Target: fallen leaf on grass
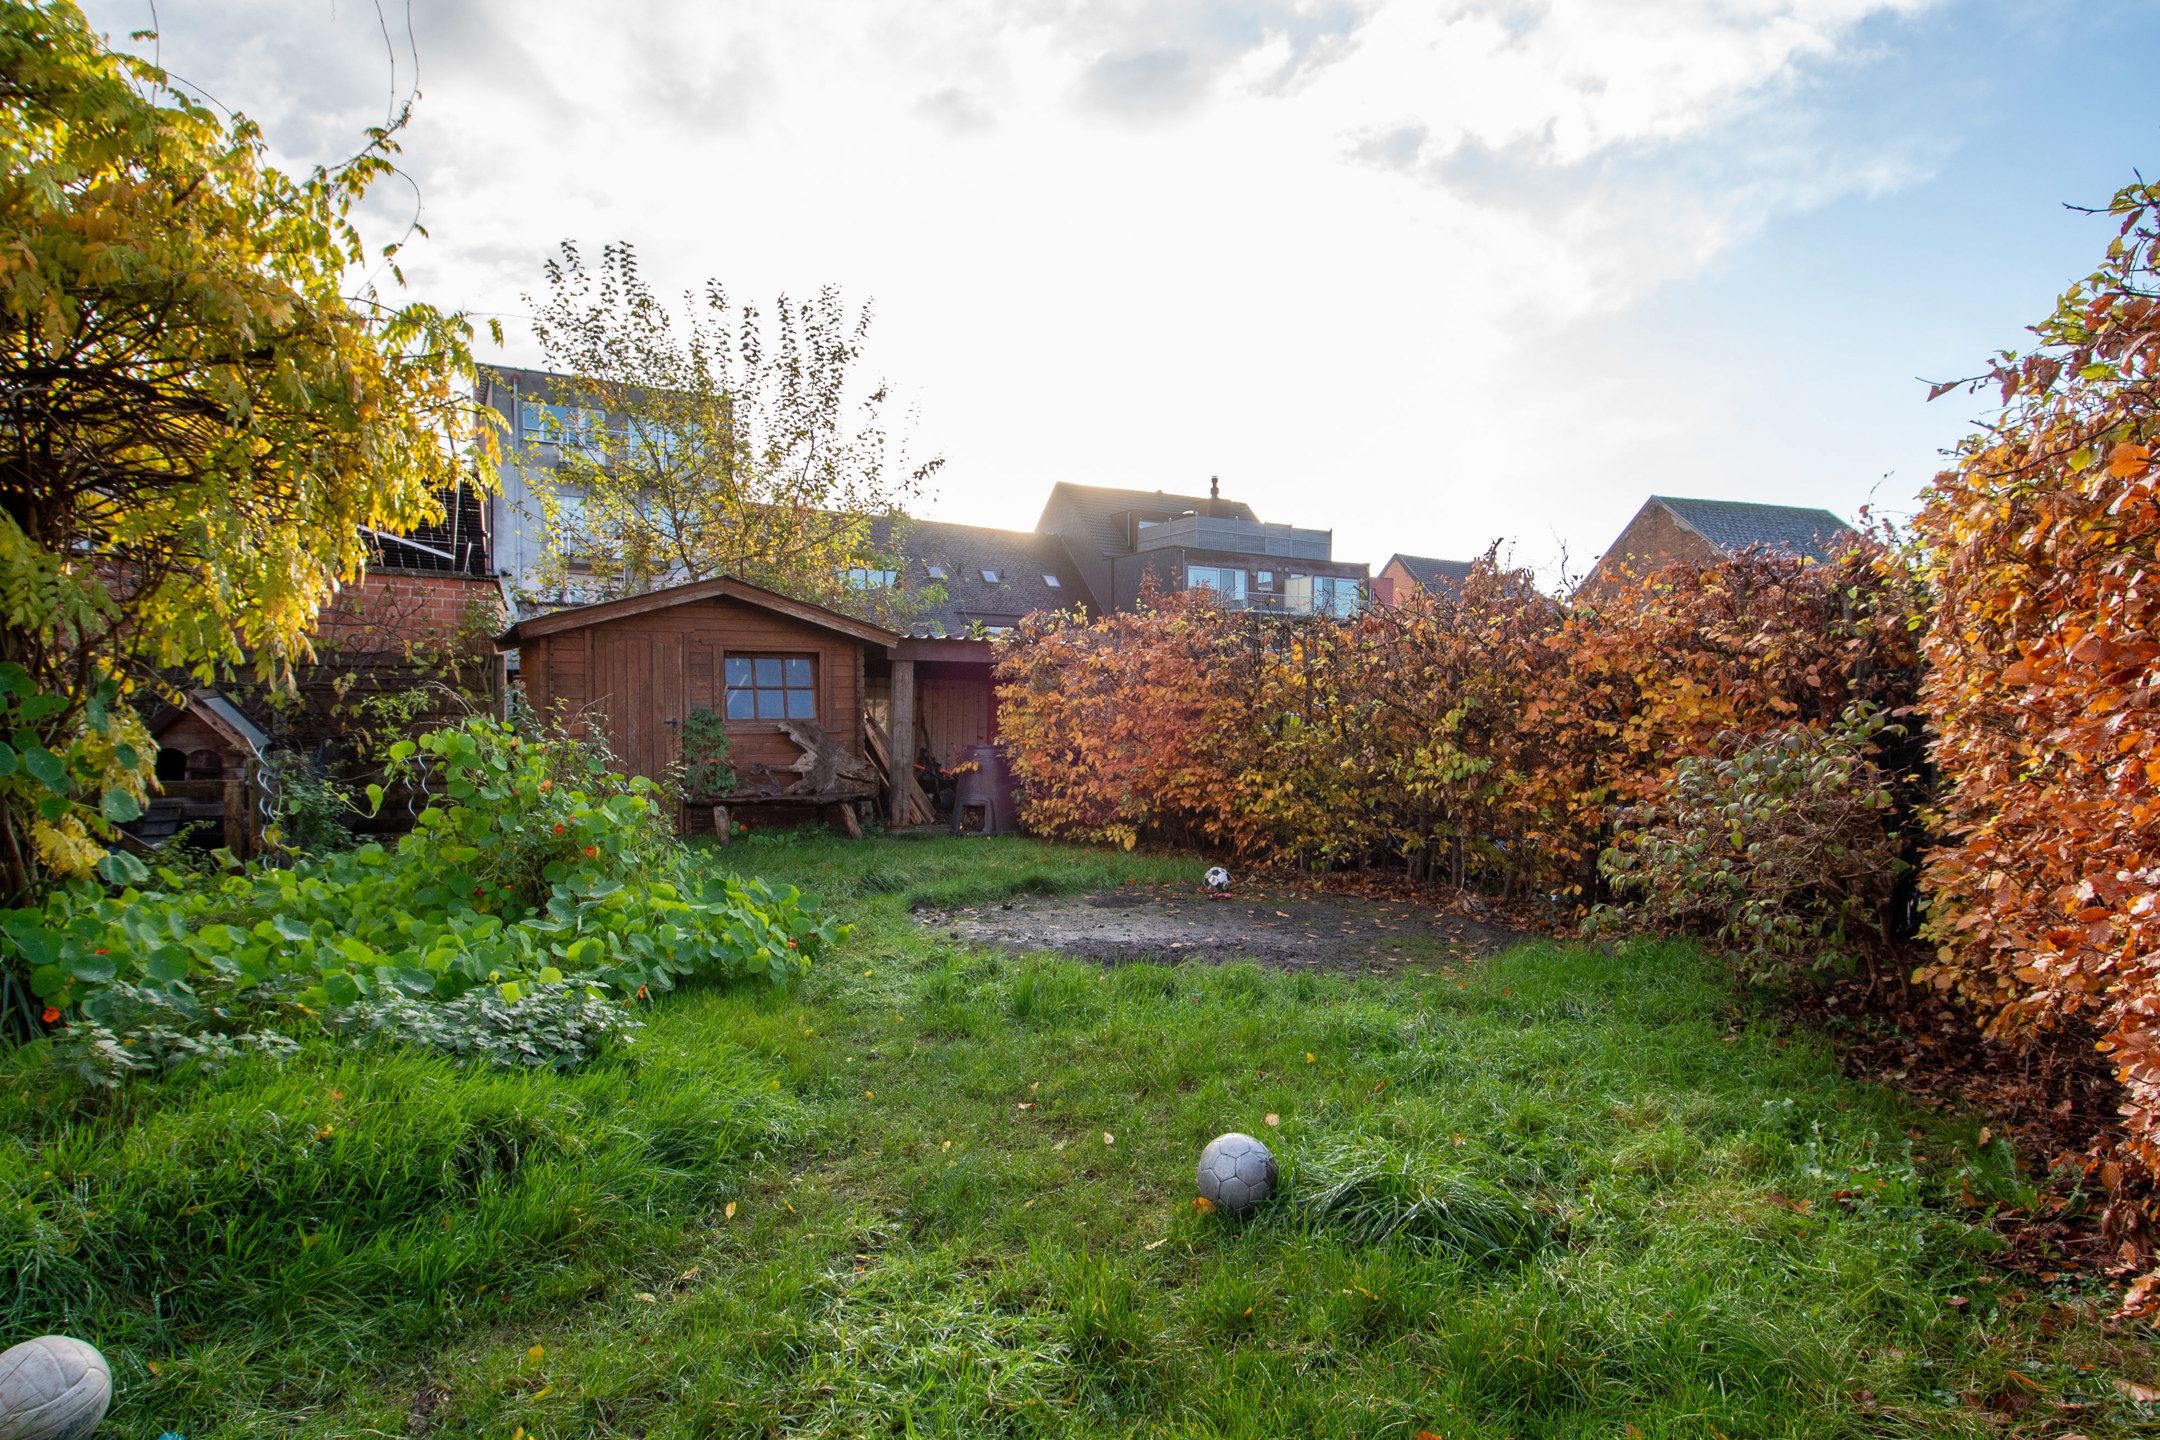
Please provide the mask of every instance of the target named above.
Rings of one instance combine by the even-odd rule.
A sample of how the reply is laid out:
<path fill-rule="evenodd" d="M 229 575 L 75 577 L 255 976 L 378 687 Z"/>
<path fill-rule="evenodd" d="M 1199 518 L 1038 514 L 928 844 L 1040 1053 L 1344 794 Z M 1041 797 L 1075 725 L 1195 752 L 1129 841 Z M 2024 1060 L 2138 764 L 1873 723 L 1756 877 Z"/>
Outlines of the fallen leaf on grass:
<path fill-rule="evenodd" d="M 545 1353 L 544 1346 L 536 1343 L 528 1347 L 527 1357 L 530 1362 L 537 1363 L 541 1361 Z"/>
<path fill-rule="evenodd" d="M 736 1213 L 737 1207 L 736 1202 L 730 1201 L 724 1207 L 724 1218 L 731 1220 Z"/>
<path fill-rule="evenodd" d="M 1798 1200 L 1791 1199 L 1773 1191 L 1768 1197 L 1769 1204 L 1804 1216 L 1810 1215 L 1813 1209 L 1812 1200 L 1803 1198 Z M 1952 1303 L 1964 1303 L 1961 1299 Z"/>
<path fill-rule="evenodd" d="M 2136 1403 L 2147 1403 L 2160 1402 L 2160 1389 L 2141 1383 L 2118 1378 L 2115 1383 L 2117 1391 L 2126 1398 Z"/>
<path fill-rule="evenodd" d="M 1305 1062 L 1309 1065 L 1316 1063 L 1316 1058 L 1313 1052 L 1307 1051 L 1304 1056 Z"/>
<path fill-rule="evenodd" d="M 1144 1246 L 1145 1250 L 1151 1252 L 1166 1244 L 1169 1237 L 1166 1236 Z"/>
<path fill-rule="evenodd" d="M 635 1292 L 634 1298 L 642 1302 L 656 1304 L 658 1299 L 652 1292 Z"/>
<path fill-rule="evenodd" d="M 1272 1128 L 1279 1127 L 1280 1121 L 1279 1113 L 1273 1112 L 1268 1112 L 1264 1118 L 1266 1125 Z"/>
<path fill-rule="evenodd" d="M 1113 1133 L 1108 1131 L 1102 1132 L 1103 1143 L 1107 1146 L 1114 1146 L 1115 1142 L 1115 1137 Z"/>
<path fill-rule="evenodd" d="M 1208 1197 L 1195 1195 L 1192 1200 L 1191 1205 L 1194 1213 L 1202 1215 L 1214 1213 L 1217 1207 Z"/>
<path fill-rule="evenodd" d="M 1016 1107 L 1018 1110 L 1025 1111 L 1036 1108 L 1035 1102 L 1019 1102 Z"/>

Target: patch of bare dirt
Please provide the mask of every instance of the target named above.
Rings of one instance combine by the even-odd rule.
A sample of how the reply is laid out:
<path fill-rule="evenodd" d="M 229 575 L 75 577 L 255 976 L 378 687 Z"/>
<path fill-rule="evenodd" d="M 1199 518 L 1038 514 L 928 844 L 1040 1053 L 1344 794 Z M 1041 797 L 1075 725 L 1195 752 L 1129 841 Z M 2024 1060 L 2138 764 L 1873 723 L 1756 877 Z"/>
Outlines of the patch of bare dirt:
<path fill-rule="evenodd" d="M 1534 937 L 1526 933 L 1410 904 L 1279 887 L 1249 890 L 1241 887 L 1222 898 L 1179 888 L 1132 886 L 1085 896 L 1016 898 L 996 905 L 918 912 L 918 923 L 967 943 L 1016 951 L 1051 951 L 1100 963 L 1252 960 L 1279 969 L 1352 975 L 1378 973 L 1492 954 Z"/>

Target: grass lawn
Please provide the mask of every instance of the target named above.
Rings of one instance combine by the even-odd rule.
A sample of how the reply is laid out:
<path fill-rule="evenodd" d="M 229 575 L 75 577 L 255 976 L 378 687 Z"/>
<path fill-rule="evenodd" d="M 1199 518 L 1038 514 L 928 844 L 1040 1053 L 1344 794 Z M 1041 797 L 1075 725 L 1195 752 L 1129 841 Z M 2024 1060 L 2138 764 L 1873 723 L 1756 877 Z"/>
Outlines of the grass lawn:
<path fill-rule="evenodd" d="M 152 1089 L 88 1114 L 18 1060 L 5 1074 L 0 1234 L 10 1337 L 64 1327 L 104 1345 L 121 1388 L 113 1435 L 753 1436 L 1697 1437 L 2160 1434 L 2160 1406 L 2126 1399 L 2117 1382 L 2155 1379 L 2150 1330 L 2103 1325 L 2108 1297 L 2067 1283 L 2046 1293 L 1991 1277 L 1979 1206 L 2025 1194 L 2001 1146 L 1977 1144 L 1982 1119 L 1944 1120 L 1840 1076 L 1821 1045 L 1738 1011 L 1723 971 L 1687 946 L 1636 946 L 1616 955 L 1541 943 L 1473 964 L 1443 953 L 1379 981 L 1216 966 L 1095 965 L 965 948 L 916 925 L 910 910 L 1197 875 L 1197 863 L 1011 841 L 759 839 L 727 861 L 826 898 L 857 931 L 800 990 L 701 989 L 661 999 L 637 1045 L 568 1077 L 464 1070 L 431 1059 L 320 1053 Z M 1206 1138 L 1232 1128 L 1267 1138 L 1283 1161 L 1284 1193 L 1247 1224 L 1192 1213 L 1192 1162 Z"/>

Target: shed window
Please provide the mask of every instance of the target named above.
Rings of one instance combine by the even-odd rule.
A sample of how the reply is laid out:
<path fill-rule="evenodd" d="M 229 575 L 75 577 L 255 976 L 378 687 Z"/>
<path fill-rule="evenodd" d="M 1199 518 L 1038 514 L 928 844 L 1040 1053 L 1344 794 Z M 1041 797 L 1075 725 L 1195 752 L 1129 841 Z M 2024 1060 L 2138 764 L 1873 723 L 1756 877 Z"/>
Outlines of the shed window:
<path fill-rule="evenodd" d="M 726 719 L 733 720 L 816 719 L 815 665 L 809 655 L 761 655 L 757 656 L 730 656 L 725 659 Z"/>

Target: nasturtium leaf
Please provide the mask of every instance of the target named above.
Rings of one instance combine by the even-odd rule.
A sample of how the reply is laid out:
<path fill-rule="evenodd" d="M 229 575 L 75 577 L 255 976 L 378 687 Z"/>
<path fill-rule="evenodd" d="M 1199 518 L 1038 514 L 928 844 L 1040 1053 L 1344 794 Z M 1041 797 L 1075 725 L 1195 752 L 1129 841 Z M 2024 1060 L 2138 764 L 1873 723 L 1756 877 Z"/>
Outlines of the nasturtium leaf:
<path fill-rule="evenodd" d="M 113 980 L 117 973 L 117 964 L 110 954 L 98 954 L 94 952 L 84 952 L 69 956 L 65 962 L 64 969 L 76 979 L 88 983 L 102 984 Z"/>
<path fill-rule="evenodd" d="M 143 813 L 141 805 L 130 792 L 119 789 L 108 789 L 100 796 L 99 809 L 106 819 L 117 824 L 125 824 L 140 818 Z"/>
<path fill-rule="evenodd" d="M 97 864 L 97 872 L 110 883 L 121 885 L 139 884 L 149 878 L 149 871 L 141 861 L 124 851 L 111 850 Z"/>
<path fill-rule="evenodd" d="M 23 751 L 21 758 L 24 767 L 33 778 L 50 790 L 65 791 L 68 787 L 68 774 L 64 761 L 42 745 L 33 745 Z"/>

